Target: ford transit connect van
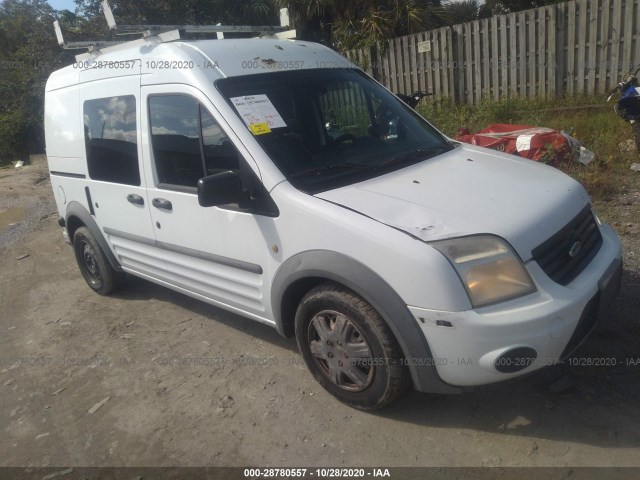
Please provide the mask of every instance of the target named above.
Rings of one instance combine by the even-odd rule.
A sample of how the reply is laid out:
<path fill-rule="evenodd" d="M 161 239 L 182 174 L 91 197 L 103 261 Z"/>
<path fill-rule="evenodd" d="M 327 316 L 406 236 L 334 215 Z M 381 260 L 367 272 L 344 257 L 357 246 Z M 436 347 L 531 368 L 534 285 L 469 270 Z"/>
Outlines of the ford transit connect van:
<path fill-rule="evenodd" d="M 53 190 L 65 239 L 72 244 L 81 274 L 93 291 L 106 296 L 120 286 L 125 274 L 134 275 L 276 328 L 282 335 L 296 337 L 302 356 L 314 378 L 335 397 L 359 409 L 385 406 L 410 385 L 421 392 L 452 393 L 522 375 L 565 358 L 583 341 L 618 290 L 622 269 L 620 240 L 611 228 L 598 220 L 582 185 L 554 168 L 497 152 L 453 142 L 351 62 L 326 47 L 303 41 L 252 39 L 163 42 L 151 37 L 89 54 L 84 60 L 53 73 L 46 84 L 45 119 L 47 152 Z"/>

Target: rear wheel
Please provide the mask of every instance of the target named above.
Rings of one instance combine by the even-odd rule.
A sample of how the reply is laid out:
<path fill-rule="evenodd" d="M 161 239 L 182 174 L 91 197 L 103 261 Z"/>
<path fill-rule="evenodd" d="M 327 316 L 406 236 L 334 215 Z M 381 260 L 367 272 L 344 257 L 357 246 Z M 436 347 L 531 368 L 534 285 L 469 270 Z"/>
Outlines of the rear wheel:
<path fill-rule="evenodd" d="M 87 284 L 96 292 L 102 295 L 108 295 L 118 289 L 122 284 L 124 280 L 124 274 L 113 269 L 95 238 L 86 227 L 80 227 L 74 232 L 73 245 L 76 258 L 79 268 Z"/>
<path fill-rule="evenodd" d="M 365 410 L 379 409 L 393 400 L 410 384 L 406 367 L 402 363 L 402 355 L 400 347 L 383 319 L 365 300 L 349 290 L 331 283 L 325 283 L 313 289 L 303 298 L 296 313 L 295 326 L 297 342 L 306 364 L 318 382 L 328 391 L 343 402 L 353 407 Z"/>

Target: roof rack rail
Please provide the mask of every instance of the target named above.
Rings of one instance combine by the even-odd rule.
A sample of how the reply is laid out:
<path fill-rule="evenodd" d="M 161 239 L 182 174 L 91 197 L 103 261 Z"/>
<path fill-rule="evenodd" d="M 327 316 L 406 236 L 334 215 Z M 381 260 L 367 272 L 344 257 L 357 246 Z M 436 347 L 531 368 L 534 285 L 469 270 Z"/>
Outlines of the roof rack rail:
<path fill-rule="evenodd" d="M 186 33 L 216 33 L 218 39 L 224 38 L 224 33 L 259 33 L 263 36 L 282 38 L 295 38 L 295 30 L 288 30 L 289 26 L 289 20 L 288 9 L 284 8 L 280 10 L 280 26 L 252 26 L 222 25 L 219 23 L 215 25 L 117 25 L 108 0 L 103 0 L 102 5 L 103 10 L 109 29 L 113 31 L 118 35 L 142 34 L 144 37 L 175 30 Z"/>
<path fill-rule="evenodd" d="M 287 8 L 280 9 L 280 26 L 240 26 L 215 24 L 217 25 L 117 25 L 108 0 L 103 0 L 102 4 L 103 12 L 110 30 L 114 31 L 116 35 L 142 35 L 142 38 L 154 37 L 160 42 L 166 42 L 181 39 L 181 33 L 215 33 L 217 39 L 224 39 L 224 33 L 259 33 L 261 38 L 288 39 L 296 38 L 296 29 L 289 29 L 289 16 Z M 56 19 L 54 23 L 54 28 L 59 45 L 65 49 L 87 49 L 90 54 L 102 48 L 130 43 L 126 41 L 97 41 L 65 42 L 59 23 Z"/>
<path fill-rule="evenodd" d="M 60 25 L 57 19 L 54 23 L 54 28 L 56 35 L 58 43 L 63 49 L 87 49 L 90 51 L 104 47 L 116 45 L 122 43 L 117 41 L 93 41 L 71 42 L 65 42 Z"/>

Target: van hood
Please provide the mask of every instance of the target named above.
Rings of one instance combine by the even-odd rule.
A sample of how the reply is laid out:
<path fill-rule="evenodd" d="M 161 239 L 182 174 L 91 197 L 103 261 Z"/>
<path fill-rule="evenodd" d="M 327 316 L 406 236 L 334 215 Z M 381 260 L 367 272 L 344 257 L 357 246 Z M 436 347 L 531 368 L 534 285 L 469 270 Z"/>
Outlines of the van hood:
<path fill-rule="evenodd" d="M 315 196 L 357 212 L 427 242 L 436 240 L 481 233 L 498 235 L 508 241 L 524 261 L 531 259 L 531 251 L 558 231 L 580 212 L 589 201 L 587 193 L 578 182 L 554 168 L 518 157 L 464 144 L 445 154 L 370 180 L 314 195 Z"/>

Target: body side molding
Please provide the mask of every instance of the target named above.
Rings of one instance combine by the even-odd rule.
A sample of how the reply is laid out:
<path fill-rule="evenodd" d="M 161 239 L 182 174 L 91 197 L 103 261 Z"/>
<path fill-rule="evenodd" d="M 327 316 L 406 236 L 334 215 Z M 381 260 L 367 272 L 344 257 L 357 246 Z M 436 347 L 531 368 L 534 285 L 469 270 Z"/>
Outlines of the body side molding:
<path fill-rule="evenodd" d="M 258 274 L 262 274 L 263 270 L 260 265 L 214 254 L 172 244 L 136 235 L 110 228 L 104 227 L 104 233 L 148 245 L 155 246 L 161 249 L 215 263 L 227 266 L 252 273 Z"/>

